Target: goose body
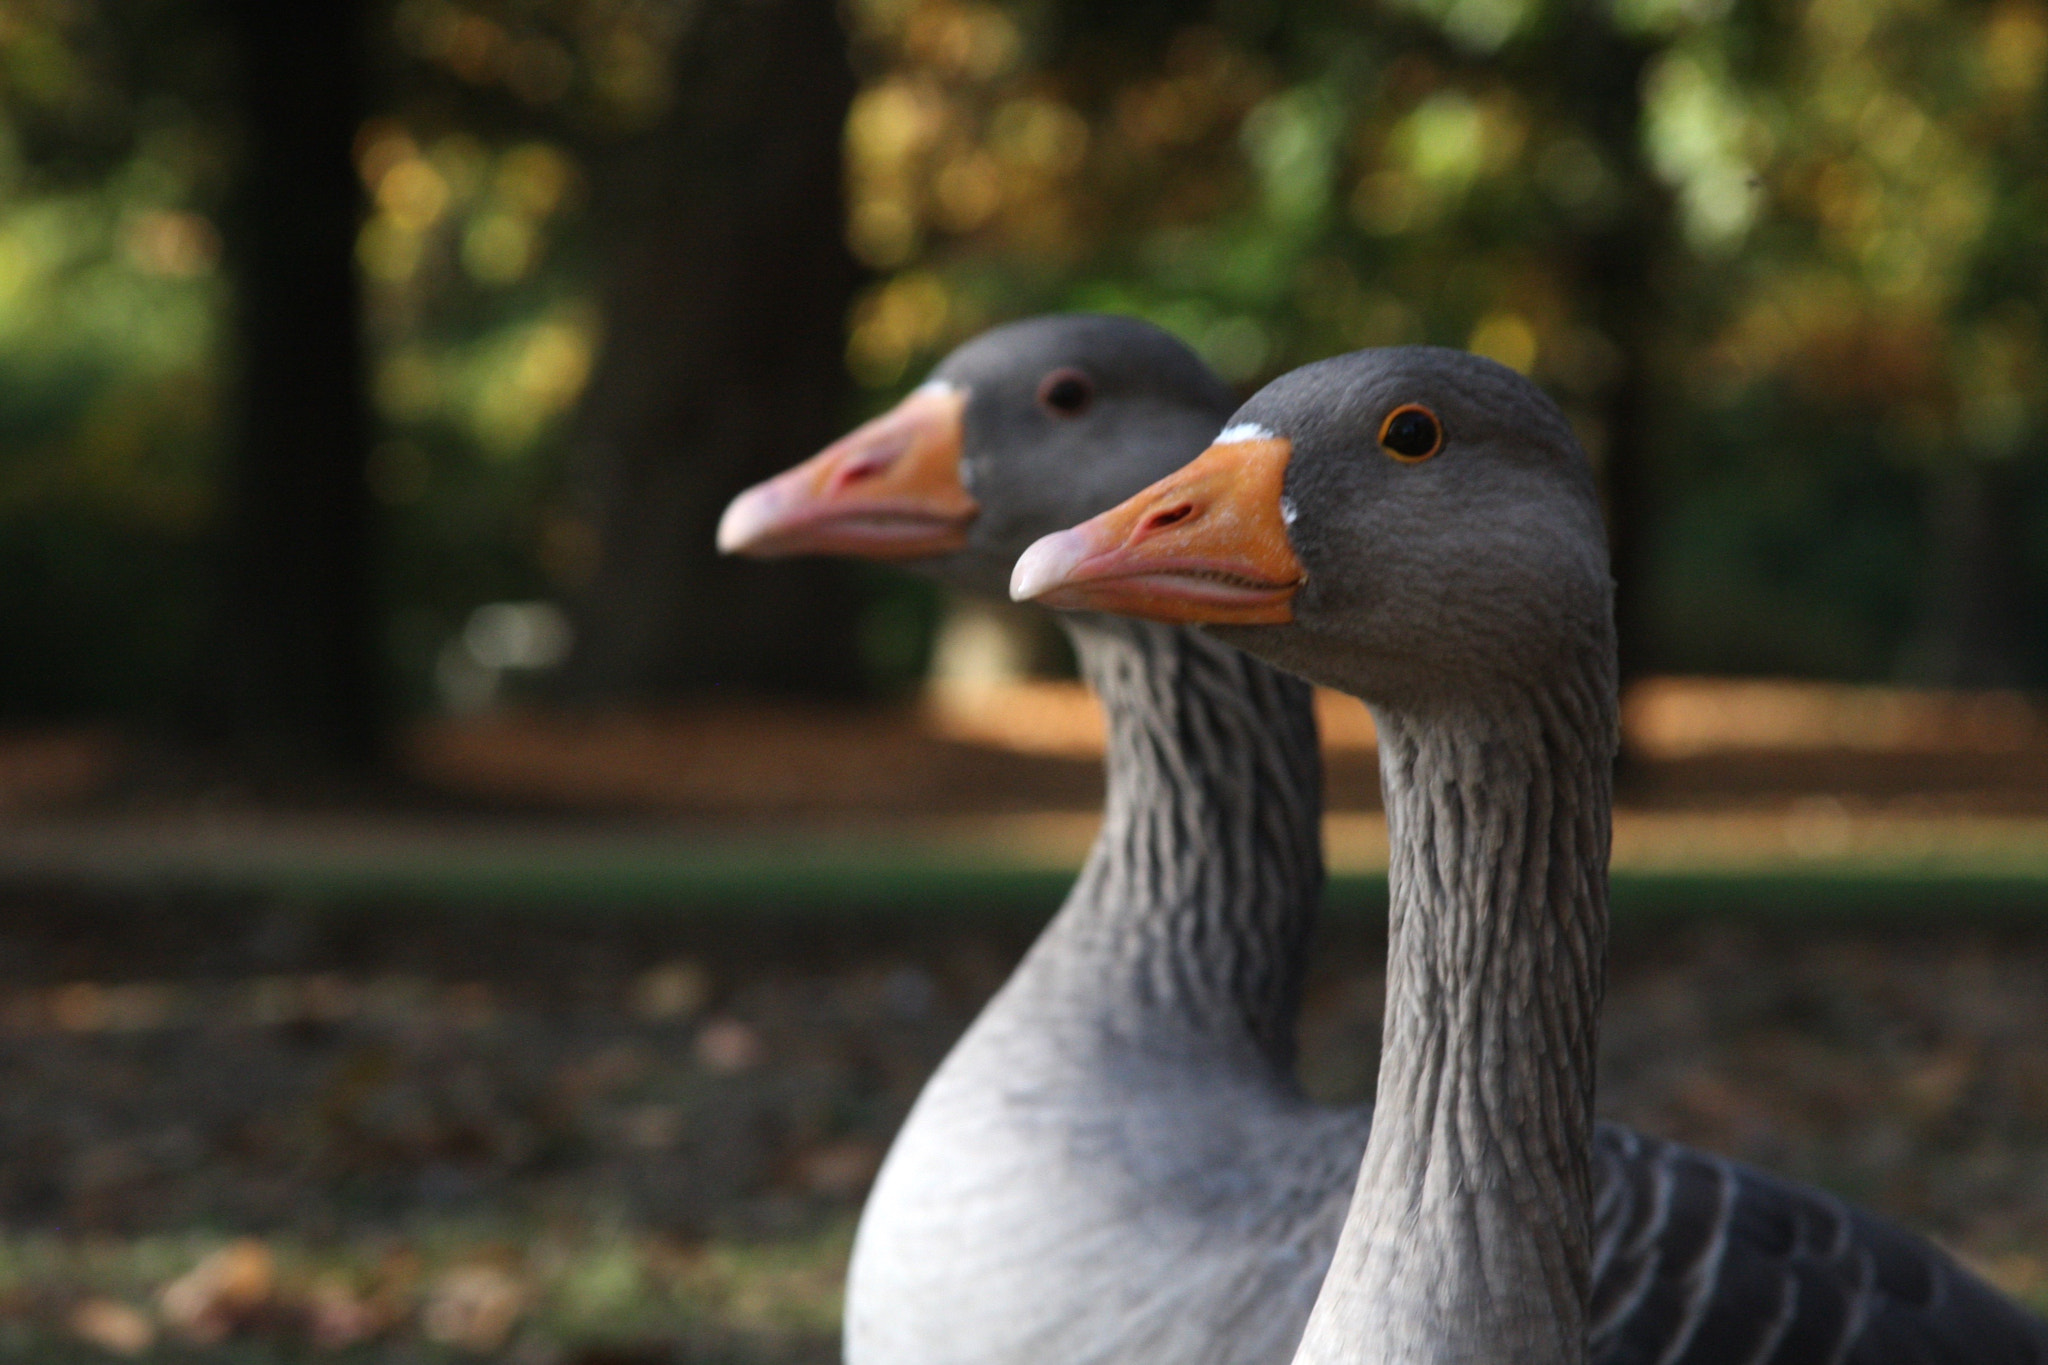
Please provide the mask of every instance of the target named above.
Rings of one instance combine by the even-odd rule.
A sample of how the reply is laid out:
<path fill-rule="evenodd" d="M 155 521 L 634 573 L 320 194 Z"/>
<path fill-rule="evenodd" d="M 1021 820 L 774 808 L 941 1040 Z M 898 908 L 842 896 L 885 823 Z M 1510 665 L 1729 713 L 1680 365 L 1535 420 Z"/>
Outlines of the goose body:
<path fill-rule="evenodd" d="M 848 1361 L 1284 1361 L 1292 1350 L 1333 1247 L 1369 1116 L 1307 1103 L 1289 1068 L 1302 951 L 1321 888 L 1315 735 L 1305 689 L 1227 647 L 1171 627 L 1090 620 L 1074 630 L 1084 669 L 1111 719 L 1104 830 L 1067 904 L 929 1082 L 890 1151 L 859 1225 L 848 1286 Z"/>
<path fill-rule="evenodd" d="M 1014 568 L 1012 595 L 1072 609 L 1111 610 L 1165 624 L 1200 623 L 1267 662 L 1359 694 L 1376 713 L 1390 836 L 1389 1000 L 1375 1115 L 1332 1262 L 1302 1336 L 1296 1361 L 1529 1365 L 1817 1362 L 1887 1365 L 2048 1361 L 2048 1328 L 1920 1239 L 1824 1195 L 1703 1154 L 1592 1122 L 1593 1064 L 1606 929 L 1606 865 L 1616 720 L 1610 583 L 1591 476 L 1562 416 L 1535 388 L 1503 368 L 1456 352 L 1411 348 L 1357 354 L 1291 373 L 1252 398 L 1197 461 L 1110 511 L 1035 543 Z"/>

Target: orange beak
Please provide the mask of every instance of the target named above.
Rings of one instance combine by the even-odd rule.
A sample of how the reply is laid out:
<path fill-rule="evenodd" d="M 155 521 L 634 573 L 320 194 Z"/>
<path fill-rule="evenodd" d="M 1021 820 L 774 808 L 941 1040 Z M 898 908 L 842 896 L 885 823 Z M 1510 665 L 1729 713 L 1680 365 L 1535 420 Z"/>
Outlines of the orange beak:
<path fill-rule="evenodd" d="M 1277 624 L 1293 620 L 1291 600 L 1308 576 L 1289 542 L 1283 510 L 1284 478 L 1292 447 L 1286 437 L 1260 436 L 1213 445 L 1187 466 L 1098 517 L 1035 542 L 1015 564 L 1011 597 L 1068 609 L 1094 610 L 1176 624 Z"/>
<path fill-rule="evenodd" d="M 963 487 L 960 470 L 966 391 L 939 383 L 919 388 L 890 411 L 866 423 L 805 462 L 743 492 L 726 508 L 717 531 L 720 552 L 766 558 L 803 554 L 834 554 L 881 560 L 912 560 L 947 554 L 963 548 L 979 506 Z"/>

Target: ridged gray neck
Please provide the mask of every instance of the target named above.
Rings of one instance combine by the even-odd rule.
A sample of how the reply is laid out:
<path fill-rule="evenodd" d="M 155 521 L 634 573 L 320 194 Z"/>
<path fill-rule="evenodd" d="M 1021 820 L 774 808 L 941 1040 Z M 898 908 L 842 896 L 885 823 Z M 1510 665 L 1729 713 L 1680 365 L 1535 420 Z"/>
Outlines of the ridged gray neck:
<path fill-rule="evenodd" d="M 1376 710 L 1390 841 L 1389 989 L 1374 1122 L 1351 1212 L 1296 1361 L 1428 1365 L 1585 1365 L 1590 1250 L 1590 1151 L 1595 1049 L 1607 929 L 1607 863 L 1615 725 L 1611 680 L 1600 674 L 1545 695 L 1500 697 L 1465 712 L 1429 714 Z"/>
<path fill-rule="evenodd" d="M 1069 899 L 1020 972 L 1037 990 L 1054 989 L 1112 1034 L 1156 1048 L 1196 1048 L 1291 1070 L 1306 949 L 1322 899 L 1321 769 L 1310 687 L 1192 630 L 1097 616 L 1062 618 L 1109 722 L 1103 827 Z"/>

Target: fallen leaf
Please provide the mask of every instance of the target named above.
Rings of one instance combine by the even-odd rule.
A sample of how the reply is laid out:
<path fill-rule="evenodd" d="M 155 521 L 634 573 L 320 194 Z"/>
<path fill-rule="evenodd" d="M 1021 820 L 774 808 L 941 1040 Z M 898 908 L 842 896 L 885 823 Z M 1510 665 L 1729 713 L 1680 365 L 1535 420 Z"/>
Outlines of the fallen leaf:
<path fill-rule="evenodd" d="M 486 1265 L 465 1265 L 452 1268 L 437 1281 L 421 1317 L 425 1336 L 434 1341 L 480 1354 L 494 1351 L 503 1345 L 526 1305 L 524 1284 L 503 1269 Z"/>
<path fill-rule="evenodd" d="M 685 1019 L 697 1013 L 709 998 L 711 984 L 709 973 L 699 964 L 684 959 L 662 964 L 643 973 L 634 984 L 631 1000 L 633 1011 L 651 1024 Z"/>
<path fill-rule="evenodd" d="M 321 1278 L 311 1287 L 304 1305 L 306 1333 L 316 1347 L 328 1350 L 344 1349 L 375 1337 L 390 1325 L 389 1305 L 361 1296 L 347 1280 L 330 1275 Z"/>
<path fill-rule="evenodd" d="M 68 1322 L 71 1332 L 82 1340 L 112 1354 L 131 1357 L 141 1355 L 155 1345 L 156 1326 L 144 1312 L 125 1302 L 107 1297 L 94 1297 L 81 1301 L 71 1312 Z"/>
<path fill-rule="evenodd" d="M 729 1017 L 708 1021 L 699 1032 L 695 1044 L 695 1056 L 709 1070 L 723 1074 L 733 1074 L 750 1069 L 763 1059 L 765 1049 L 758 1032 L 744 1022 Z"/>
<path fill-rule="evenodd" d="M 823 1195 L 844 1197 L 860 1193 L 873 1177 L 880 1163 L 881 1149 L 872 1142 L 850 1139 L 817 1148 L 804 1154 L 799 1163 L 800 1174 L 805 1184 L 813 1191 Z"/>
<path fill-rule="evenodd" d="M 164 1286 L 158 1298 L 163 1320 L 185 1339 L 201 1345 L 218 1342 L 249 1320 L 269 1302 L 275 1286 L 275 1265 L 269 1247 L 258 1239 L 246 1238 L 230 1243 L 207 1256 L 184 1275 Z"/>

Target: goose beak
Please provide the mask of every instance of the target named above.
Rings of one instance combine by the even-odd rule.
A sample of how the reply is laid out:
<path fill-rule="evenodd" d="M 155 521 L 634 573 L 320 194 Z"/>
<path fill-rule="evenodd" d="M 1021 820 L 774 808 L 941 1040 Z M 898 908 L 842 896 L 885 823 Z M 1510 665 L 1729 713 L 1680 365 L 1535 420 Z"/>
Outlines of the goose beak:
<path fill-rule="evenodd" d="M 1094 610 L 1176 624 L 1278 624 L 1293 620 L 1292 599 L 1307 576 L 1288 538 L 1283 489 L 1291 442 L 1262 432 L 1250 438 L 1218 442 L 1187 466 L 1090 521 L 1038 540 L 1017 561 L 1011 583 L 1011 597 L 1066 609 Z"/>
<path fill-rule="evenodd" d="M 830 554 L 891 561 L 934 557 L 962 549 L 979 507 L 962 483 L 960 463 L 966 390 L 936 381 L 913 392 L 894 408 L 866 423 L 806 461 L 738 495 L 722 514 L 716 544 L 722 553 L 768 558 L 805 554 Z"/>

